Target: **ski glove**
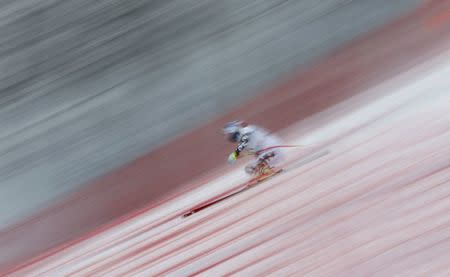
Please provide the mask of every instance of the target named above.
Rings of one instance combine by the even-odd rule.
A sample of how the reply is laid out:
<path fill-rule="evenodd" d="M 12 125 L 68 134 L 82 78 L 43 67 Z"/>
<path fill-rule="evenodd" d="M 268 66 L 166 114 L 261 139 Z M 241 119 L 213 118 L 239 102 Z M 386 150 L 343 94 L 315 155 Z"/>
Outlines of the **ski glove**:
<path fill-rule="evenodd" d="M 237 151 L 235 151 L 231 153 L 228 158 L 228 163 L 230 164 L 234 164 L 236 162 L 238 155 L 236 152 Z"/>

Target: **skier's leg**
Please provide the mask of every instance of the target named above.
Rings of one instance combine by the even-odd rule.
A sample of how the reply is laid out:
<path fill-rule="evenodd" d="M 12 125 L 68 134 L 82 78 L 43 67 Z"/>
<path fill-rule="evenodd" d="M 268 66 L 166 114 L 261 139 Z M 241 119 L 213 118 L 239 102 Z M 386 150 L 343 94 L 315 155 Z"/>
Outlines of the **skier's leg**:
<path fill-rule="evenodd" d="M 245 166 L 245 172 L 250 175 L 255 175 L 257 172 L 258 159 L 256 159 L 254 160 Z"/>
<path fill-rule="evenodd" d="M 272 173 L 277 170 L 278 167 L 281 167 L 281 164 L 283 160 L 283 154 L 282 150 L 278 149 L 275 149 L 270 151 L 266 152 L 260 154 L 258 158 L 258 163 L 260 170 L 262 174 L 268 174 Z"/>
<path fill-rule="evenodd" d="M 272 168 L 281 167 L 281 165 L 284 160 L 284 150 L 282 149 L 274 149 L 267 159 L 266 161 L 269 167 Z"/>

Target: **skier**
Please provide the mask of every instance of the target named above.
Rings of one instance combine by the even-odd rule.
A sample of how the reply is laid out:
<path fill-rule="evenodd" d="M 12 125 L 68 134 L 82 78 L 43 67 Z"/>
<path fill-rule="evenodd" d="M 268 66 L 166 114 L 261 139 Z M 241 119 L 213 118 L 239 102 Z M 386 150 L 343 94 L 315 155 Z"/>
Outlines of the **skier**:
<path fill-rule="evenodd" d="M 224 126 L 223 131 L 230 142 L 238 143 L 236 149 L 228 156 L 228 162 L 231 164 L 235 163 L 242 152 L 253 155 L 257 158 L 250 163 L 245 168 L 246 173 L 257 176 L 264 176 L 272 174 L 278 170 L 283 158 L 283 152 L 280 146 L 282 143 L 278 137 L 270 133 L 265 129 L 255 125 L 249 125 L 245 122 L 237 120 L 228 123 Z"/>

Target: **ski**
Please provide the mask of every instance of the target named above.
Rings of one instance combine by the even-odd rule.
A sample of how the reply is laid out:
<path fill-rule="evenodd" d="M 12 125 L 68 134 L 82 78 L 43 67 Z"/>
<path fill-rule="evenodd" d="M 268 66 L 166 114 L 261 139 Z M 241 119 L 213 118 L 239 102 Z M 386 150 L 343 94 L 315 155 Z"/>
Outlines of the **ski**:
<path fill-rule="evenodd" d="M 282 172 L 282 169 L 279 169 L 273 173 L 266 176 L 262 176 L 255 178 L 252 179 L 246 182 L 242 185 L 236 190 L 217 198 L 211 200 L 205 203 L 199 205 L 193 208 L 187 212 L 183 214 L 183 217 L 188 217 L 194 214 L 211 206 L 219 203 L 227 199 L 235 196 L 249 189 L 278 174 Z"/>

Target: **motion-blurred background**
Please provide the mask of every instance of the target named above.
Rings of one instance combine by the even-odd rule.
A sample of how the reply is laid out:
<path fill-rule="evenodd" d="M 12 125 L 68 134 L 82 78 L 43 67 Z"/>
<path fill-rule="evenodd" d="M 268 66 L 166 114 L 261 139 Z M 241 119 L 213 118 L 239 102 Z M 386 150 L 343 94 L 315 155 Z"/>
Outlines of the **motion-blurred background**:
<path fill-rule="evenodd" d="M 52 200 L 85 184 L 94 178 L 129 162 L 181 134 L 204 123 L 270 87 L 291 71 L 304 67 L 361 34 L 377 28 L 415 8 L 420 0 L 301 0 L 297 1 L 275 0 L 233 0 L 229 1 L 205 0 L 160 1 L 86 0 L 23 0 L 19 1 L 2 1 L 0 8 L 0 72 L 1 76 L 0 113 L 0 226 L 4 227 L 28 215 Z M 189 155 L 196 155 L 194 148 Z"/>
<path fill-rule="evenodd" d="M 416 0 L 202 0 L 5 0 L 0 2 L 0 226 L 3 231 L 85 187 L 97 178 L 132 161 L 236 108 L 257 95 L 265 92 L 288 78 L 294 72 L 305 69 L 360 36 L 376 30 L 414 10 L 422 1 Z M 168 176 L 178 174 L 170 169 L 170 160 L 178 157 L 160 155 L 162 167 L 157 170 Z M 137 209 L 158 199 L 162 195 L 152 195 L 128 210 Z M 180 155 L 195 155 L 202 149 L 185 149 Z M 226 159 L 221 156 L 223 149 L 218 149 L 217 153 L 209 153 L 215 159 Z M 378 51 L 377 47 L 367 46 L 365 54 Z M 158 182 L 148 180 L 148 186 L 159 186 Z M 80 226 L 79 235 L 90 230 Z M 126 177 L 123 177 L 123 187 L 127 187 Z M 126 189 L 117 192 L 120 198 Z M 105 218 L 102 224 L 114 219 Z"/>

